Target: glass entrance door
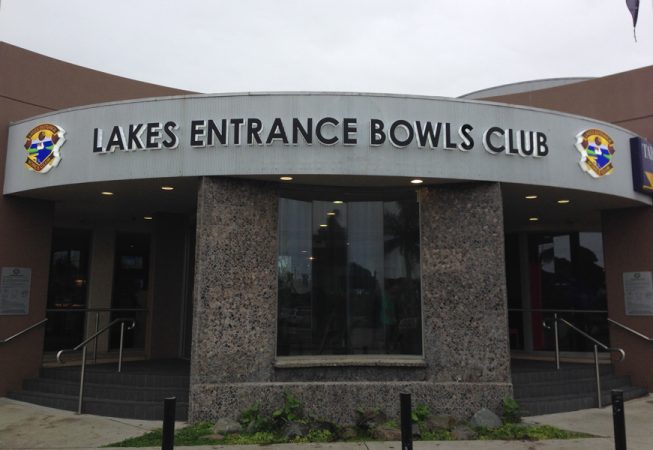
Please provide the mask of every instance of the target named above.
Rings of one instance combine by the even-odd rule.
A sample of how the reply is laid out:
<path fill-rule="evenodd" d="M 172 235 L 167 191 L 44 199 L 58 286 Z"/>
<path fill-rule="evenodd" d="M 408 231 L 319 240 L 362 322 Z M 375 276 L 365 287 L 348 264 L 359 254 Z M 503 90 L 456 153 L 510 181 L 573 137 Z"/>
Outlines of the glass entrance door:
<path fill-rule="evenodd" d="M 54 229 L 52 239 L 47 306 L 47 318 L 44 347 L 45 351 L 55 351 L 73 347 L 83 341 L 85 314 L 83 310 L 87 304 L 87 287 L 89 263 L 90 232 L 86 230 L 60 229 Z"/>
<path fill-rule="evenodd" d="M 124 348 L 145 348 L 145 324 L 147 300 L 147 295 L 149 287 L 149 273 L 150 235 L 138 233 L 118 233 L 116 237 L 114 277 L 112 299 L 112 309 L 117 310 L 113 312 L 111 320 L 118 318 L 132 318 L 136 320 L 136 328 L 125 336 Z M 119 347 L 120 334 L 118 326 L 111 329 L 110 346 L 113 350 Z M 125 311 L 125 309 L 138 309 L 141 311 Z"/>
<path fill-rule="evenodd" d="M 514 235 L 506 237 L 506 259 L 509 308 L 509 332 L 512 349 L 548 351 L 554 350 L 554 336 L 546 323 L 551 323 L 554 313 L 572 323 L 588 334 L 602 342 L 609 343 L 602 237 L 601 232 L 568 232 L 564 233 L 530 234 L 519 239 Z M 590 342 L 563 326 L 559 331 L 561 350 L 572 352 L 588 352 L 592 350 Z"/>

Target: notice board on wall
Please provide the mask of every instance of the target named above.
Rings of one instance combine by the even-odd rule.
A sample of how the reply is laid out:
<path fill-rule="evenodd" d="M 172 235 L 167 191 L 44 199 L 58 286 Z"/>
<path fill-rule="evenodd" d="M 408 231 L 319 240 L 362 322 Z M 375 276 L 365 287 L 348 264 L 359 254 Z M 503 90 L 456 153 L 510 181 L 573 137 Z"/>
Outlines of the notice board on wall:
<path fill-rule="evenodd" d="M 651 272 L 624 272 L 623 277 L 624 291 L 625 311 L 626 315 L 653 315 L 653 278 Z"/>
<path fill-rule="evenodd" d="M 31 280 L 31 268 L 7 267 L 3 267 L 0 272 L 0 315 L 24 315 L 29 313 L 29 304 Z"/>

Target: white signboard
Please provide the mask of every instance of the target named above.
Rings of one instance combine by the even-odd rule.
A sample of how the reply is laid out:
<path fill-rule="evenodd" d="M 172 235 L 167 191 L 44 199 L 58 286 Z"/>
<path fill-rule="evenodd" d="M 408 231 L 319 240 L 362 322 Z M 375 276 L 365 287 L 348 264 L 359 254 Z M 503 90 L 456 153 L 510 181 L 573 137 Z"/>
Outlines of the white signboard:
<path fill-rule="evenodd" d="M 31 279 L 31 268 L 7 267 L 2 267 L 0 274 L 0 315 L 21 315 L 28 314 Z"/>
<path fill-rule="evenodd" d="M 623 272 L 625 311 L 626 315 L 653 315 L 653 282 L 651 272 Z"/>

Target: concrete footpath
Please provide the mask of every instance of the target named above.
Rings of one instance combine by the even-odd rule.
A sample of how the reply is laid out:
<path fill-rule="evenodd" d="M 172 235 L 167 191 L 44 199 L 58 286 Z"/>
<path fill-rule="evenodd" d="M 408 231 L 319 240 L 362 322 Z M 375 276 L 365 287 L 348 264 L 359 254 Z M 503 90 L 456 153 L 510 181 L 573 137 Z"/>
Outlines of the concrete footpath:
<path fill-rule="evenodd" d="M 150 430 L 161 427 L 161 422 L 111 418 L 88 415 L 77 416 L 73 413 L 29 404 L 0 397 L 0 450 L 48 449 L 53 450 L 76 449 L 93 449 L 132 437 L 139 436 Z M 594 438 L 572 440 L 526 441 L 492 441 L 414 442 L 415 450 L 465 450 L 614 450 L 612 415 L 611 406 L 601 409 L 595 409 L 526 418 L 527 422 L 552 425 L 564 429 L 593 434 Z M 653 450 L 653 397 L 649 396 L 627 402 L 625 406 L 628 450 Z M 400 442 L 362 442 L 357 443 L 305 444 L 281 444 L 264 446 L 270 450 L 290 449 L 299 450 L 317 449 L 328 450 L 382 450 L 391 449 L 400 450 Z M 236 446 L 214 446 L 178 447 L 174 448 L 199 450 L 218 449 L 245 450 L 262 449 L 259 445 Z M 177 423 L 177 429 L 185 424 Z"/>

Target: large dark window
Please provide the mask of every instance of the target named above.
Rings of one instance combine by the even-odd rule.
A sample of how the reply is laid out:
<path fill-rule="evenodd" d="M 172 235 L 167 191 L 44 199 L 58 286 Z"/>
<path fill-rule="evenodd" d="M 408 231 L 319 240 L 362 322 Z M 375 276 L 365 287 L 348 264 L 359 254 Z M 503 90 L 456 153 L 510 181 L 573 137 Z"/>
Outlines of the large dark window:
<path fill-rule="evenodd" d="M 279 302 L 278 337 L 278 355 L 302 355 L 375 354 L 421 354 L 420 272 L 419 253 L 419 210 L 414 191 L 394 197 L 364 194 L 290 195 L 280 199 L 279 208 L 278 298 Z"/>

